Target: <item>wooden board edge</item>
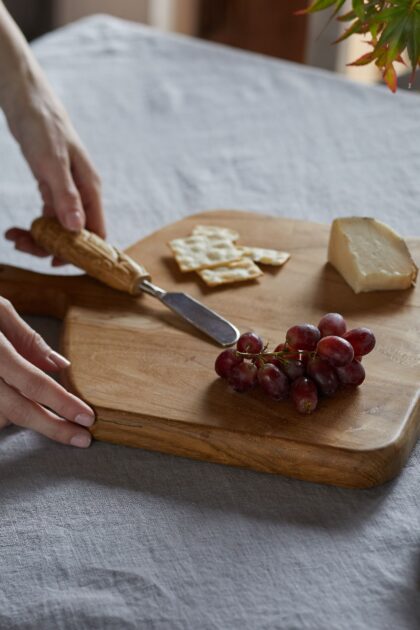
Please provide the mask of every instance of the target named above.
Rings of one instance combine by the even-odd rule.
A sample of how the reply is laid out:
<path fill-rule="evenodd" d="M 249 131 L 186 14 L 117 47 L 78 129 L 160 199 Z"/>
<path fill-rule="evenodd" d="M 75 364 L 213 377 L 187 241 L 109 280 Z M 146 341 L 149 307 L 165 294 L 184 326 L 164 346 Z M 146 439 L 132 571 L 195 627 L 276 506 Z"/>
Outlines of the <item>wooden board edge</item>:
<path fill-rule="evenodd" d="M 380 485 L 394 478 L 401 470 L 408 458 L 419 432 L 418 424 L 413 417 L 409 427 L 409 439 L 399 436 L 397 441 L 370 451 L 353 451 L 331 447 L 310 445 L 283 439 L 229 431 L 220 428 L 181 423 L 158 418 L 136 418 L 135 424 L 127 424 L 129 414 L 101 408 L 96 410 L 98 419 L 91 429 L 92 436 L 97 440 L 190 458 L 251 469 L 260 472 L 283 475 L 301 480 L 351 488 L 367 488 Z"/>

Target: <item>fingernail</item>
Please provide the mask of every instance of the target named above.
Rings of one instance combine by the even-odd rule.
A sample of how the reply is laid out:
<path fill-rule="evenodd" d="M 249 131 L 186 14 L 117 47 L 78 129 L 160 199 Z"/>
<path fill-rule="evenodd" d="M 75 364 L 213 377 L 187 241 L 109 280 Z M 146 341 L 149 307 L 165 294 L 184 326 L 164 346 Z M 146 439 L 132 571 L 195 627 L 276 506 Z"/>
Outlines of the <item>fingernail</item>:
<path fill-rule="evenodd" d="M 74 211 L 67 214 L 65 220 L 66 227 L 70 230 L 77 231 L 81 230 L 83 227 L 83 218 L 80 211 Z"/>
<path fill-rule="evenodd" d="M 82 434 L 77 434 L 71 438 L 70 444 L 73 446 L 81 448 L 85 448 L 89 447 L 91 443 L 91 439 L 92 439 L 90 435 L 84 433 Z"/>
<path fill-rule="evenodd" d="M 66 368 L 70 366 L 70 361 L 60 354 L 54 351 L 48 356 L 48 360 L 52 362 L 55 366 L 61 369 L 62 369 Z"/>
<path fill-rule="evenodd" d="M 76 416 L 74 420 L 77 423 L 83 426 L 89 427 L 92 426 L 95 421 L 95 419 L 94 415 L 82 413 L 77 415 Z"/>

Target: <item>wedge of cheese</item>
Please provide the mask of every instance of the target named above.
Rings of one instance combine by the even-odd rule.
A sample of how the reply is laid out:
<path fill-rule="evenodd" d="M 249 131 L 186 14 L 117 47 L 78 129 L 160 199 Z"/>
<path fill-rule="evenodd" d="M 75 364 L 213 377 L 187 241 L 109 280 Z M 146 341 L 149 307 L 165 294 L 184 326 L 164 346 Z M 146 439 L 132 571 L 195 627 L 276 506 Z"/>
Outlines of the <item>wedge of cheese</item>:
<path fill-rule="evenodd" d="M 405 289 L 415 284 L 418 270 L 411 256 L 406 243 L 391 227 L 373 218 L 356 217 L 334 219 L 331 227 L 328 254 L 328 261 L 334 266 L 356 293 L 380 290 L 388 290 Z"/>

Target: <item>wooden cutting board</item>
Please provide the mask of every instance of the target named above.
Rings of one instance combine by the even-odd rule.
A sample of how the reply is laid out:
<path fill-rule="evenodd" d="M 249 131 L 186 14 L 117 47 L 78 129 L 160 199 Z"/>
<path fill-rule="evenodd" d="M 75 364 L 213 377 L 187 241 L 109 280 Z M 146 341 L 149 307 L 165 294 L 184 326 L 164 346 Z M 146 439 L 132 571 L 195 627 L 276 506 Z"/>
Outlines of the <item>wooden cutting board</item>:
<path fill-rule="evenodd" d="M 87 276 L 73 277 L 49 276 L 3 266 L 0 273 L 0 293 L 9 298 L 22 313 L 53 315 L 64 319 L 60 349 L 72 362 L 62 380 L 96 410 L 97 420 L 91 431 L 96 439 L 315 481 L 351 487 L 369 487 L 393 478 L 405 464 L 420 429 L 419 385 L 420 381 L 420 289 L 356 295 L 326 261 L 329 226 L 236 211 L 212 211 L 189 217 L 159 231 L 133 245 L 126 251 L 150 270 L 154 282 L 164 288 L 189 292 L 238 326 L 241 332 L 254 329 L 273 346 L 284 340 L 286 329 L 299 322 L 317 323 L 324 312 L 339 311 L 346 317 L 349 327 L 369 326 L 377 336 L 377 348 L 363 360 L 368 376 L 360 390 L 340 392 L 335 399 L 322 400 L 315 414 L 305 417 L 294 411 L 291 402 L 273 402 L 256 390 L 249 394 L 235 394 L 214 372 L 214 360 L 221 349 L 186 324 L 147 294 L 135 299 L 103 286 Z M 265 267 L 261 280 L 209 290 L 194 273 L 181 274 L 166 244 L 172 238 L 186 236 L 197 223 L 226 226 L 240 231 L 241 243 L 290 251 L 293 256 L 283 268 Z M 416 262 L 420 264 L 420 238 L 408 241 Z"/>

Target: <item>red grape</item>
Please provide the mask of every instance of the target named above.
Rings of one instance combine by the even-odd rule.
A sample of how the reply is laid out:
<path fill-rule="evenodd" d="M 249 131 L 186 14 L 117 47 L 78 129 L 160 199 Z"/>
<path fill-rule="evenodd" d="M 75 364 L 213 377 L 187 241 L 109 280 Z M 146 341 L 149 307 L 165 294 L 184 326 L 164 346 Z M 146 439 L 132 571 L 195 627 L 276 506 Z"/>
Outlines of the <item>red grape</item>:
<path fill-rule="evenodd" d="M 276 366 L 270 363 L 267 363 L 258 370 L 258 376 L 257 374 L 258 381 L 263 391 L 271 397 L 278 400 L 283 400 L 287 398 L 289 393 L 289 382 L 285 374 L 279 370 Z"/>
<path fill-rule="evenodd" d="M 287 332 L 286 341 L 277 345 L 271 353 L 259 335 L 251 331 L 241 335 L 237 343 L 237 350 L 229 349 L 220 353 L 215 362 L 215 370 L 219 376 L 226 379 L 231 387 L 238 392 L 246 392 L 259 384 L 264 393 L 275 400 L 284 400 L 290 396 L 298 412 L 310 415 L 318 406 L 318 396 L 333 396 L 341 385 L 357 387 L 365 380 L 365 371 L 362 361 L 363 356 L 371 351 L 375 345 L 375 337 L 369 328 L 356 328 L 346 332 L 346 322 L 340 313 L 327 313 L 320 319 L 318 327 L 307 323 L 292 326 Z"/>
<path fill-rule="evenodd" d="M 241 352 L 248 353 L 256 354 L 261 352 L 263 348 L 263 342 L 261 338 L 254 332 L 247 332 L 240 336 L 237 342 L 237 350 Z"/>
<path fill-rule="evenodd" d="M 363 356 L 367 354 L 372 351 L 375 346 L 376 341 L 375 337 L 373 333 L 370 329 L 364 327 L 360 327 L 351 330 L 345 333 L 344 337 L 352 346 L 354 350 L 355 355 L 359 356 Z"/>
<path fill-rule="evenodd" d="M 337 368 L 337 372 L 339 381 L 345 385 L 358 386 L 364 381 L 365 377 L 365 370 L 361 362 L 360 362 L 355 359 L 349 364 L 342 367 Z"/>
<path fill-rule="evenodd" d="M 338 389 L 339 383 L 335 370 L 328 362 L 319 357 L 314 357 L 308 362 L 307 369 L 307 373 L 316 383 L 321 393 L 327 396 L 333 396 Z"/>
<path fill-rule="evenodd" d="M 280 368 L 287 376 L 291 381 L 293 381 L 300 377 L 305 375 L 305 366 L 303 362 L 297 359 L 283 359 L 280 364 Z"/>
<path fill-rule="evenodd" d="M 342 336 L 346 331 L 346 323 L 342 315 L 338 313 L 326 313 L 321 319 L 318 325 L 321 335 L 321 337 L 324 337 L 333 335 L 338 336 Z"/>
<path fill-rule="evenodd" d="M 316 385 L 310 378 L 305 377 L 301 377 L 293 382 L 291 389 L 292 398 L 298 412 L 305 414 L 310 414 L 316 409 L 318 401 L 318 397 Z"/>
<path fill-rule="evenodd" d="M 287 344 L 284 342 L 279 344 L 275 347 L 274 352 L 282 352 L 287 351 Z"/>
<path fill-rule="evenodd" d="M 314 350 L 321 336 L 319 329 L 317 327 L 310 324 L 301 324 L 293 326 L 287 331 L 286 338 L 286 342 L 292 349 L 299 350 L 307 350 L 309 351 Z"/>
<path fill-rule="evenodd" d="M 229 375 L 233 367 L 237 365 L 243 361 L 242 357 L 238 357 L 235 350 L 231 349 L 227 349 L 220 353 L 217 358 L 215 362 L 215 370 L 218 375 L 223 378 L 228 378 Z"/>
<path fill-rule="evenodd" d="M 281 359 L 277 357 L 266 357 L 264 360 L 266 363 L 271 364 L 280 369 L 281 369 L 282 363 Z"/>
<path fill-rule="evenodd" d="M 283 351 L 287 350 L 287 343 L 285 342 L 283 343 L 279 343 L 279 345 L 274 348 L 274 352 L 285 352 Z"/>
<path fill-rule="evenodd" d="M 354 357 L 354 351 L 352 345 L 342 337 L 334 336 L 323 337 L 318 343 L 317 348 L 318 355 L 335 367 L 340 367 L 346 365 L 352 361 Z"/>
<path fill-rule="evenodd" d="M 249 390 L 254 387 L 257 381 L 257 367 L 253 363 L 244 361 L 233 367 L 229 374 L 228 381 L 233 389 L 238 392 L 244 392 Z"/>

